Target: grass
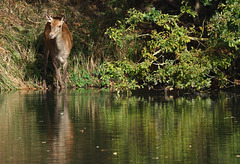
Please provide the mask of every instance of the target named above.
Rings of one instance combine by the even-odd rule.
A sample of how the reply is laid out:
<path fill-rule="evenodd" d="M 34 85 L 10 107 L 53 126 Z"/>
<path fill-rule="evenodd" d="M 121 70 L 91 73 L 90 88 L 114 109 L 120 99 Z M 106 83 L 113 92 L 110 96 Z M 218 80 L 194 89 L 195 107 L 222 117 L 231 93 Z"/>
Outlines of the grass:
<path fill-rule="evenodd" d="M 43 49 L 44 41 L 43 33 L 46 21 L 45 20 L 45 16 L 47 12 L 54 16 L 66 15 L 68 23 L 74 39 L 74 45 L 70 56 L 68 69 L 69 75 L 69 85 L 72 86 L 83 86 L 81 79 L 78 77 L 84 74 L 91 80 L 91 70 L 96 69 L 99 63 L 104 56 L 103 52 L 106 46 L 103 46 L 103 33 L 91 18 L 81 14 L 81 5 L 63 4 L 68 2 L 57 1 L 46 3 L 39 1 L 35 3 L 27 3 L 28 1 L 5 0 L 5 1 L 0 2 L 0 44 L 0 91 L 22 89 L 41 88 L 43 71 Z M 52 86 L 53 82 L 54 72 L 50 62 L 49 61 L 48 76 L 48 81 Z M 88 81 L 84 83 L 88 85 Z M 85 71 L 82 71 L 84 67 Z M 73 71 L 74 76 L 72 74 Z"/>
<path fill-rule="evenodd" d="M 35 13 L 33 8 L 24 1 L 20 1 L 14 2 L 9 0 L 7 1 L 1 2 L 0 11 L 0 27 L 1 31 L 0 36 L 1 50 L 0 63 L 1 67 L 0 76 L 1 91 L 7 90 L 11 90 L 27 88 L 33 88 L 32 81 L 38 81 L 35 76 L 31 76 L 32 69 L 28 69 L 29 64 L 36 62 L 36 57 L 40 54 L 36 54 L 37 47 L 35 44 L 40 31 L 43 26 L 43 22 L 36 22 L 29 18 L 33 18 L 40 21 L 40 17 Z"/>

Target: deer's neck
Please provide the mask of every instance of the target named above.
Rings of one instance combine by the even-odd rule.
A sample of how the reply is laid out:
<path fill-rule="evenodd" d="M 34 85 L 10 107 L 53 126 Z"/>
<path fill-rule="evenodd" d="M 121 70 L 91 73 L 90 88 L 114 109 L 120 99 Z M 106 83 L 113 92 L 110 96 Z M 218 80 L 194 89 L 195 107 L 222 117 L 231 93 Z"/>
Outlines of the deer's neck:
<path fill-rule="evenodd" d="M 63 34 L 59 34 L 56 38 L 56 46 L 59 51 L 60 49 L 60 51 L 65 49 L 64 41 L 62 35 Z"/>

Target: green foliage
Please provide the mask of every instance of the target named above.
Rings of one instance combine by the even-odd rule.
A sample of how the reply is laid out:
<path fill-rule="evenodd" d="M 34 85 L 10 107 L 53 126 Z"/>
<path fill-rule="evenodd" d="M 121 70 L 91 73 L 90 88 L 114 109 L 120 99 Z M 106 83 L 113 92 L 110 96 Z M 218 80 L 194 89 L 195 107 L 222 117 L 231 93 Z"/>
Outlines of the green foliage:
<path fill-rule="evenodd" d="M 158 85 L 164 85 L 181 89 L 189 89 L 191 88 L 199 90 L 210 86 L 211 79 L 208 75 L 210 71 L 211 65 L 207 63 L 207 58 L 203 56 L 201 50 L 195 51 L 194 50 L 188 51 L 187 45 L 190 41 L 189 35 L 195 32 L 194 28 L 190 27 L 189 28 L 179 25 L 179 19 L 180 15 L 174 15 L 164 14 L 160 11 L 153 8 L 148 12 L 146 13 L 138 11 L 134 9 L 129 10 L 129 15 L 124 22 L 119 22 L 119 25 L 115 28 L 109 28 L 106 33 L 108 34 L 110 38 L 114 40 L 119 49 L 124 49 L 124 52 L 129 54 L 119 66 L 119 60 L 113 64 L 111 63 L 106 63 L 108 69 L 113 68 L 103 77 L 110 77 L 108 78 L 116 77 L 116 72 L 120 72 L 119 77 L 123 77 L 128 79 L 127 82 L 135 79 L 143 83 L 140 85 L 131 85 L 131 89 L 135 89 L 136 86 L 141 87 L 147 86 L 151 88 Z M 134 63 L 129 56 L 132 56 L 130 49 L 133 49 L 137 47 L 141 47 L 140 53 L 138 59 L 139 63 Z M 193 12 L 188 8 L 183 8 L 184 13 L 191 13 L 192 16 L 195 16 L 195 12 Z M 126 62 L 131 69 L 125 69 L 121 71 L 125 66 Z M 137 44 L 140 46 L 135 46 Z"/>
<path fill-rule="evenodd" d="M 208 6 L 212 5 L 212 3 L 213 1 L 217 1 L 218 0 L 200 0 L 203 4 L 204 6 Z"/>
<path fill-rule="evenodd" d="M 213 69 L 212 71 L 216 74 L 216 76 L 221 84 L 222 87 L 229 83 L 228 76 L 225 70 L 232 69 L 233 65 L 232 64 L 233 61 L 238 58 L 240 41 L 239 39 L 240 37 L 240 12 L 239 10 L 240 6 L 240 2 L 237 0 L 230 0 L 223 4 L 219 5 L 219 10 L 222 12 L 217 12 L 211 19 L 208 25 L 208 31 L 209 37 L 208 47 L 209 59 L 212 63 Z M 234 72 L 230 72 L 231 78 L 236 78 L 234 76 Z"/>
<path fill-rule="evenodd" d="M 199 90 L 206 87 L 210 87 L 211 83 L 211 79 L 208 75 L 210 71 L 211 67 L 211 65 L 205 57 L 200 57 L 198 56 L 203 54 L 197 54 L 200 52 L 194 52 L 194 50 L 190 51 L 186 51 L 182 53 L 179 57 L 179 63 L 175 64 L 174 61 L 170 60 L 166 61 L 166 65 L 164 68 L 160 68 L 152 75 L 156 77 L 152 79 L 160 79 L 159 82 L 161 83 L 163 82 L 167 84 L 171 87 L 181 88 L 179 89 L 193 88 Z"/>
<path fill-rule="evenodd" d="M 107 62 L 103 63 L 101 67 L 100 68 L 100 79 L 101 81 L 100 86 L 113 87 L 117 92 L 126 91 L 130 91 L 131 89 L 135 89 L 140 87 L 135 79 L 137 72 L 138 69 L 136 65 L 130 61 L 124 60 L 125 61 Z"/>
<path fill-rule="evenodd" d="M 227 5 L 221 5 L 222 10 L 221 12 L 217 12 L 215 16 L 211 19 L 211 23 L 209 25 L 209 34 L 211 38 L 211 43 L 215 46 L 221 46 L 233 48 L 236 50 L 240 49 L 239 48 L 240 42 L 240 33 L 239 29 L 240 25 L 240 10 L 239 12 L 240 3 L 238 0 L 235 0 L 231 1 L 227 1 Z"/>
<path fill-rule="evenodd" d="M 192 17 L 196 17 L 197 15 L 197 13 L 192 11 L 191 5 L 190 7 L 188 4 L 188 2 L 182 1 L 181 5 L 182 3 L 182 6 L 180 8 L 182 14 L 186 13 L 187 14 L 191 15 Z"/>
<path fill-rule="evenodd" d="M 70 79 L 71 81 L 75 86 L 76 87 L 85 87 L 90 86 L 92 85 L 94 80 L 93 81 L 93 76 L 91 76 L 91 74 L 84 69 L 81 69 L 77 72 L 81 74 L 76 74 L 75 72 L 71 73 Z"/>

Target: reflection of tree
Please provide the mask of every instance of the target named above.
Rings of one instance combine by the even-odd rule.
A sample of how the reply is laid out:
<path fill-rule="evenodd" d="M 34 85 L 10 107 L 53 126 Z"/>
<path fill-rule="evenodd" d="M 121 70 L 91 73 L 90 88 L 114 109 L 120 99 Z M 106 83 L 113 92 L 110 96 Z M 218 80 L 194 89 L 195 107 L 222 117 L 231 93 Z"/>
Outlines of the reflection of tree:
<path fill-rule="evenodd" d="M 214 98 L 210 97 L 203 98 L 201 97 L 170 97 L 166 100 L 156 96 L 146 96 L 146 97 L 134 95 L 130 97 L 117 97 L 107 92 L 102 92 L 84 91 L 66 93 L 60 92 L 55 93 L 51 92 L 20 93 L 6 94 L 0 97 L 0 163 L 8 162 L 11 163 L 17 163 L 23 161 L 22 163 L 32 163 L 35 161 L 43 161 L 43 163 L 136 163 L 213 163 L 217 161 L 221 161 L 227 163 L 236 163 L 240 150 L 240 141 L 239 122 L 236 122 L 240 117 L 238 110 L 239 100 L 239 94 L 220 94 Z"/>
<path fill-rule="evenodd" d="M 0 136 L 0 163 L 31 163 L 34 161 L 40 161 L 45 159 L 45 153 L 41 153 L 41 150 L 46 148 L 42 142 L 45 137 L 38 133 L 39 121 L 37 118 L 37 110 L 42 109 L 41 95 L 39 92 L 34 92 L 22 91 L 20 92 L 1 93 L 0 98 L 0 125 L 1 129 Z"/>
<path fill-rule="evenodd" d="M 226 154 L 229 152 L 221 146 L 221 142 L 216 142 L 220 145 L 212 145 L 215 139 L 223 138 L 218 134 L 224 131 L 231 134 L 232 130 L 232 122 L 223 119 L 232 113 L 224 110 L 224 99 L 218 100 L 213 100 L 209 98 L 193 97 L 195 98 L 182 97 L 174 99 L 172 98 L 163 101 L 156 98 L 152 99 L 152 97 L 145 98 L 135 96 L 127 98 L 116 98 L 106 97 L 102 98 L 91 94 L 83 96 L 86 98 L 80 102 L 87 105 L 81 110 L 89 112 L 83 113 L 82 118 L 88 118 L 95 123 L 90 128 L 93 132 L 92 139 L 103 151 L 108 150 L 104 153 L 116 154 L 115 159 L 133 161 L 139 163 L 158 159 L 162 161 L 178 161 L 182 162 L 187 161 L 199 160 L 199 162 L 207 162 L 210 156 L 215 159 L 221 158 L 221 153 Z M 219 132 L 215 130 L 220 128 Z M 225 141 L 225 145 L 229 144 Z"/>

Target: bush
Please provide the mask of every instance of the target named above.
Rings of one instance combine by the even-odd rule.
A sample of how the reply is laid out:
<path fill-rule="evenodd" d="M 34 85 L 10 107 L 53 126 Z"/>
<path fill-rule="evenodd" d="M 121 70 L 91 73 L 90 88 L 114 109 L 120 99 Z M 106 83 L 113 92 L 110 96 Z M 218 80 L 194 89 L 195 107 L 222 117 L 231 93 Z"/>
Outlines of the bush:
<path fill-rule="evenodd" d="M 129 85 L 131 88 L 148 86 L 149 88 L 153 88 L 157 86 L 164 86 L 182 89 L 195 89 L 199 90 L 210 86 L 211 80 L 209 75 L 211 66 L 208 62 L 206 57 L 201 50 L 193 50 L 195 49 L 188 50 L 188 44 L 191 41 L 189 35 L 196 32 L 193 27 L 185 27 L 181 25 L 179 19 L 182 14 L 176 15 L 163 14 L 161 11 L 152 8 L 148 13 L 138 11 L 134 9 L 129 10 L 129 15 L 124 22 L 118 22 L 117 27 L 108 29 L 106 33 L 116 44 L 118 52 L 127 55 L 122 59 L 122 63 L 128 63 L 130 69 L 125 69 L 119 77 L 128 78 L 123 82 L 128 82 L 135 79 L 135 85 Z M 125 67 L 116 63 L 120 63 L 118 61 L 114 63 L 106 63 L 104 68 L 109 69 L 113 64 L 111 71 L 107 73 L 108 77 L 116 77 L 114 74 Z M 185 13 L 190 13 L 193 17 L 196 14 L 187 8 L 184 8 L 188 10 L 181 10 Z M 138 52 L 137 59 L 132 57 L 133 55 L 137 55 L 132 52 Z"/>
<path fill-rule="evenodd" d="M 212 65 L 212 71 L 217 78 L 219 83 L 221 87 L 225 86 L 230 83 L 229 79 L 235 80 L 235 78 L 239 78 L 239 76 L 235 69 L 238 68 L 234 62 L 238 59 L 240 40 L 240 12 L 239 10 L 240 6 L 240 2 L 237 0 L 229 0 L 224 4 L 219 5 L 219 12 L 215 12 L 217 13 L 211 19 L 208 25 L 208 30 L 209 38 L 207 51 L 209 59 Z"/>
<path fill-rule="evenodd" d="M 135 79 L 135 78 L 137 74 L 137 70 L 138 70 L 136 65 L 130 61 L 124 60 L 125 61 L 107 62 L 103 63 L 100 68 L 99 72 L 101 83 L 100 82 L 100 87 L 104 86 L 109 88 L 114 87 L 114 88 L 118 93 L 123 91 L 127 91 L 127 92 L 133 89 L 140 88 L 140 87 Z"/>

